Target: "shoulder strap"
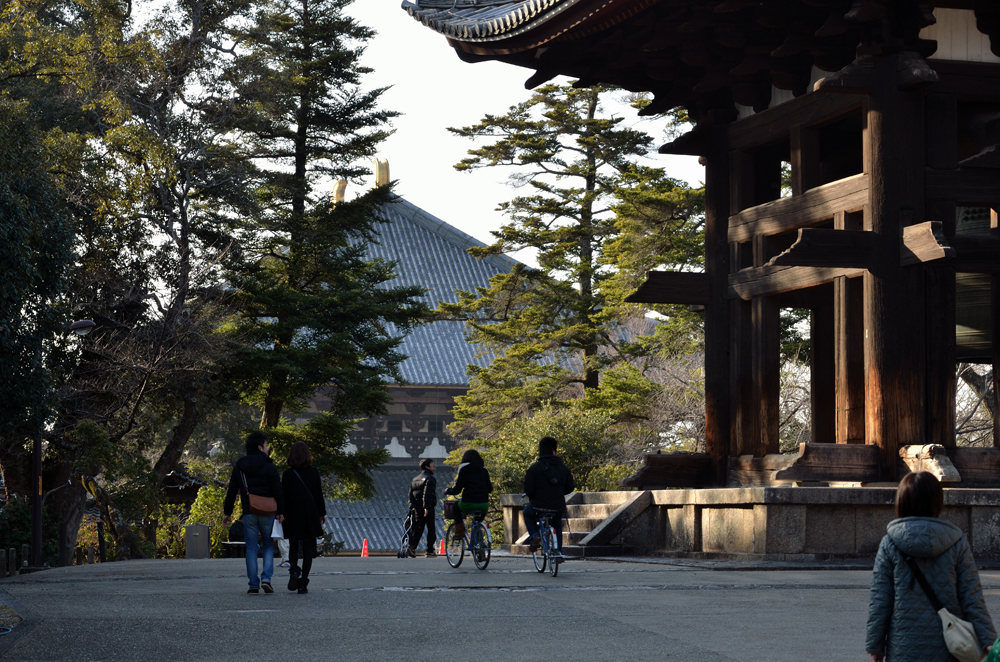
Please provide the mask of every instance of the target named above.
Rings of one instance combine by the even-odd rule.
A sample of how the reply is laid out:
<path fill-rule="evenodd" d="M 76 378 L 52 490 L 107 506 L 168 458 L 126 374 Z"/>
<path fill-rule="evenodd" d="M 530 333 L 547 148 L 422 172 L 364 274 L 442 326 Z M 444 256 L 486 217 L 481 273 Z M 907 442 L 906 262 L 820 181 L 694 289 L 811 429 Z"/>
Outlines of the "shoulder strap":
<path fill-rule="evenodd" d="M 308 486 L 297 470 L 293 470 L 293 471 L 305 488 L 307 492 L 308 493 L 309 493 L 311 497 L 313 496 Z"/>
<path fill-rule="evenodd" d="M 915 561 L 911 556 L 903 554 L 897 547 L 897 549 L 904 558 L 914 576 L 928 598 L 936 612 L 939 612 L 944 606 L 933 591 L 924 575 Z"/>
<path fill-rule="evenodd" d="M 242 479 L 244 490 L 249 497 L 249 493 L 250 495 L 248 488 L 244 472 L 240 469 L 240 474 Z"/>

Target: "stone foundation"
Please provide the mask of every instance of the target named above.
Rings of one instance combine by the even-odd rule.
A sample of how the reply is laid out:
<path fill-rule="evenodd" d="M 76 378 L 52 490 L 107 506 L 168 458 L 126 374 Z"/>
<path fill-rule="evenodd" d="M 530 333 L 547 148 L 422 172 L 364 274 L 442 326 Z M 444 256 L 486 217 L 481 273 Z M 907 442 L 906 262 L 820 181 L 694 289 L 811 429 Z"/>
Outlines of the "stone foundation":
<path fill-rule="evenodd" d="M 895 488 L 863 487 L 761 487 L 753 488 L 650 490 L 648 505 L 640 509 L 624 504 L 608 517 L 602 528 L 615 532 L 601 540 L 593 539 L 594 549 L 588 554 L 588 538 L 580 541 L 578 553 L 585 556 L 613 554 L 616 548 L 622 552 L 766 560 L 857 558 L 873 558 L 890 521 L 894 519 Z M 977 559 L 1000 562 L 1000 489 L 957 489 L 944 489 L 944 510 L 941 516 L 964 530 Z M 505 507 L 505 521 L 520 514 Z"/>

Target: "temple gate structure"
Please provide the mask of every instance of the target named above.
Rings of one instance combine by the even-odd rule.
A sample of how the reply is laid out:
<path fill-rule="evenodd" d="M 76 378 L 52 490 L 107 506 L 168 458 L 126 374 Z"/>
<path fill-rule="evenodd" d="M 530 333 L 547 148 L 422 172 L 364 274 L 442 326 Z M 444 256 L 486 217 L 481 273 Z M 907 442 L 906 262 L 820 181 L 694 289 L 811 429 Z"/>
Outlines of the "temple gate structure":
<path fill-rule="evenodd" d="M 661 153 L 696 155 L 706 167 L 705 273 L 652 272 L 630 301 L 705 306 L 706 454 L 653 454 L 626 485 L 648 491 L 650 507 L 631 510 L 661 549 L 763 553 L 874 553 L 856 534 L 851 550 L 820 540 L 806 522 L 791 547 L 777 542 L 781 523 L 809 519 L 809 504 L 826 529 L 859 531 L 890 517 L 892 489 L 860 486 L 893 483 L 907 470 L 931 469 L 952 486 L 972 488 L 980 496 L 948 490 L 954 520 L 970 532 L 977 554 L 996 554 L 1000 533 L 974 523 L 1000 517 L 1000 466 L 1000 448 L 957 448 L 955 434 L 956 362 L 994 364 L 994 446 L 1000 446 L 1000 324 L 995 322 L 1000 296 L 1000 2 L 984 0 L 406 0 L 402 7 L 424 25 L 444 35 L 461 59 L 472 63 L 491 59 L 535 70 L 525 84 L 529 89 L 560 75 L 574 77 L 580 87 L 603 83 L 653 94 L 644 116 L 684 106 L 694 129 L 660 148 Z M 810 310 L 812 438 L 796 455 L 779 455 L 779 313 L 787 307 Z M 739 494 L 718 489 L 660 492 L 665 487 L 716 488 L 743 487 Z M 751 531 L 751 543 L 725 543 L 740 538 L 738 531 Z M 790 171 L 790 191 L 782 191 L 782 171 Z M 637 525 L 619 522 L 618 537 Z M 827 484 L 854 486 L 832 493 Z"/>

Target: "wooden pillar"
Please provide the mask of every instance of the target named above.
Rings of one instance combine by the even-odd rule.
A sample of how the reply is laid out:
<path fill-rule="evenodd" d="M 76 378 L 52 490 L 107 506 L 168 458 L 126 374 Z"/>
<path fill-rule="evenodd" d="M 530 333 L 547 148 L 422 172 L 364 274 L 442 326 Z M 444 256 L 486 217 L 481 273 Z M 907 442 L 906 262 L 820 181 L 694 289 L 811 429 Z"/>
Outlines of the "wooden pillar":
<path fill-rule="evenodd" d="M 1000 274 L 994 273 L 991 279 L 991 303 L 992 313 L 991 317 L 992 333 L 993 392 L 993 447 L 1000 447 Z"/>
<path fill-rule="evenodd" d="M 756 445 L 754 455 L 759 457 L 780 451 L 779 427 L 780 367 L 780 311 L 775 297 L 759 296 L 752 299 L 752 345 L 753 399 L 756 406 L 755 414 L 754 437 Z"/>
<path fill-rule="evenodd" d="M 705 266 L 709 279 L 709 298 L 705 314 L 705 351 L 706 451 L 713 459 L 716 485 L 725 485 L 727 475 L 730 446 L 730 380 L 730 310 L 727 296 L 729 269 L 728 221 L 730 213 L 730 170 L 727 125 L 714 127 L 706 160 L 705 245 L 706 257 Z"/>
<path fill-rule="evenodd" d="M 835 326 L 833 301 L 826 300 L 811 309 L 810 329 L 811 385 L 810 393 L 811 407 L 811 443 L 834 443 L 836 439 L 835 408 Z"/>
<path fill-rule="evenodd" d="M 836 443 L 865 444 L 865 387 L 863 279 L 840 277 L 834 281 L 835 348 L 836 396 Z"/>
<path fill-rule="evenodd" d="M 936 443 L 952 449 L 956 444 L 955 429 L 956 383 L 956 298 L 955 269 L 930 263 L 925 269 L 926 315 L 926 427 L 928 443 Z M 926 165 L 929 169 L 952 170 L 958 167 L 958 106 L 956 96 L 948 94 L 930 94 L 925 97 L 925 143 Z M 949 237 L 955 235 L 955 201 L 931 199 L 925 202 L 925 219 L 942 222 L 944 234 Z"/>
<path fill-rule="evenodd" d="M 752 352 L 752 303 L 738 298 L 730 302 L 731 344 L 731 429 L 730 454 L 736 456 L 755 453 L 756 448 L 754 425 L 756 406 L 754 399 Z"/>
<path fill-rule="evenodd" d="M 792 190 L 793 195 L 799 195 L 819 184 L 820 180 L 819 136 L 818 130 L 797 125 L 792 128 L 790 134 L 790 150 Z"/>
<path fill-rule="evenodd" d="M 926 315 L 926 426 L 928 443 L 940 444 L 948 448 L 956 447 L 956 389 L 957 385 L 956 366 L 956 278 L 954 269 L 946 267 L 928 267 L 925 271 Z"/>
<path fill-rule="evenodd" d="M 869 97 L 864 136 L 866 143 L 866 171 L 870 173 L 870 224 L 874 235 L 872 268 L 864 274 L 866 405 L 866 441 L 879 447 L 883 476 L 895 480 L 899 446 L 924 443 L 924 310 L 922 270 L 918 267 L 901 268 L 899 243 L 902 227 L 923 221 L 923 174 L 924 162 L 923 99 L 920 91 L 898 91 L 897 57 L 875 56 L 876 89 Z"/>

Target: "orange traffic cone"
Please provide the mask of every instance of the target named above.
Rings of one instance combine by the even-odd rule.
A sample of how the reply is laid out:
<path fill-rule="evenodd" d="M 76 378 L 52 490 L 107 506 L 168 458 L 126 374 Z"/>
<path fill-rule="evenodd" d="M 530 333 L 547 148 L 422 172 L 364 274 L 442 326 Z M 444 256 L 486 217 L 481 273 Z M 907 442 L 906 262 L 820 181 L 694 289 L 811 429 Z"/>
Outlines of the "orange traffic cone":
<path fill-rule="evenodd" d="M 440 541 L 439 550 L 439 554 L 443 555 L 446 554 L 445 546 L 445 542 L 443 538 Z"/>
<path fill-rule="evenodd" d="M 369 556 L 368 547 L 368 543 L 367 539 L 364 539 L 361 554 L 361 558 L 368 558 Z"/>

